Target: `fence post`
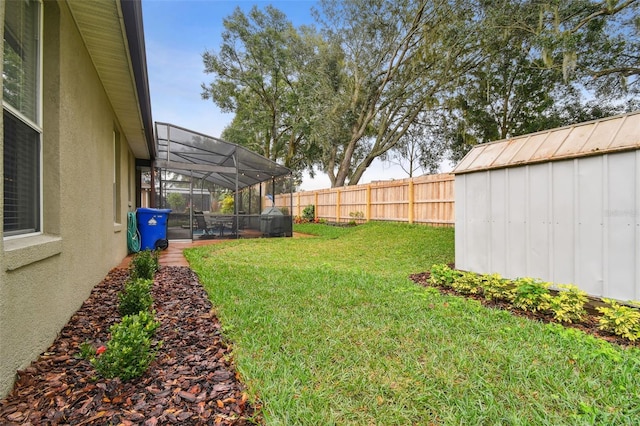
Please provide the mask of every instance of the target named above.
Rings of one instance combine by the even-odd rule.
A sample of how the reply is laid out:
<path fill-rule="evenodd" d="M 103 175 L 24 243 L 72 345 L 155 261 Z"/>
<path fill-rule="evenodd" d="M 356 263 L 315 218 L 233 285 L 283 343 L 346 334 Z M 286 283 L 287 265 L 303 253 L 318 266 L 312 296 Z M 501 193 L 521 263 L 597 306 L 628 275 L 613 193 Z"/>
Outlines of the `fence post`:
<path fill-rule="evenodd" d="M 339 222 L 340 220 L 340 196 L 341 192 L 338 188 L 336 191 L 336 222 Z"/>
<path fill-rule="evenodd" d="M 409 182 L 408 187 L 408 198 L 409 196 L 408 205 L 408 221 L 411 225 L 414 221 L 414 183 L 412 178 Z"/>
<path fill-rule="evenodd" d="M 371 186 L 369 183 L 366 187 L 366 210 L 365 212 L 366 216 L 366 220 L 368 223 L 371 219 Z"/>
<path fill-rule="evenodd" d="M 317 221 L 318 219 L 318 193 L 316 190 L 314 193 L 314 221 Z"/>
<path fill-rule="evenodd" d="M 299 191 L 297 194 L 297 212 L 296 216 L 301 216 L 300 206 L 300 202 L 301 194 Z"/>

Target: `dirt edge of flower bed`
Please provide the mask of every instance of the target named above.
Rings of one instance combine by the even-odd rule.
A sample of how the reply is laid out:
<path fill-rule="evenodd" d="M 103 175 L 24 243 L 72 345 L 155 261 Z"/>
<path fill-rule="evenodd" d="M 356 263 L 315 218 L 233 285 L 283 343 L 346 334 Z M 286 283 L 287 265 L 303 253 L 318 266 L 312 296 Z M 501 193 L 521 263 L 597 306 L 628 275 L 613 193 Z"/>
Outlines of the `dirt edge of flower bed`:
<path fill-rule="evenodd" d="M 499 309 L 507 311 L 514 315 L 527 318 L 531 320 L 557 324 L 567 327 L 575 328 L 595 337 L 609 342 L 625 348 L 630 347 L 640 348 L 640 341 L 631 341 L 625 338 L 599 329 L 598 320 L 599 315 L 596 314 L 595 307 L 604 305 L 602 301 L 596 298 L 590 298 L 585 307 L 587 313 L 581 321 L 571 323 L 561 322 L 554 319 L 552 313 L 525 311 L 515 307 L 510 303 L 506 301 L 496 300 L 487 300 L 480 295 L 471 294 L 471 295 L 462 294 L 453 289 L 434 285 L 430 283 L 430 271 L 420 273 L 412 274 L 409 277 L 412 281 L 421 286 L 435 288 L 443 294 L 450 295 L 472 299 L 479 301 L 483 306 L 493 309 Z M 453 269 L 454 265 L 448 265 Z"/>

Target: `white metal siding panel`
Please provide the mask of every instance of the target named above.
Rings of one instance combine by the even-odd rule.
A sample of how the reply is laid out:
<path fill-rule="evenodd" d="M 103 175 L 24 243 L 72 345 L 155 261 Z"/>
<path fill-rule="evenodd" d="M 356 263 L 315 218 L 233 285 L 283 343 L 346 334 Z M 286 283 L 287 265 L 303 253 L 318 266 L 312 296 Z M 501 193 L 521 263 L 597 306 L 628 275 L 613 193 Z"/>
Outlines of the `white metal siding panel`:
<path fill-rule="evenodd" d="M 527 269 L 527 252 L 526 205 L 527 201 L 526 192 L 527 187 L 526 178 L 526 167 L 507 169 L 507 185 L 508 189 L 507 206 L 507 239 L 508 243 L 507 258 L 507 270 L 505 274 L 509 276 L 525 276 Z"/>
<path fill-rule="evenodd" d="M 528 224 L 530 239 L 530 243 L 527 251 L 529 259 L 528 262 L 529 266 L 528 275 L 535 277 L 544 277 L 550 275 L 549 264 L 549 252 L 550 248 L 549 231 L 549 219 L 550 209 L 548 192 L 550 188 L 549 181 L 549 169 L 548 164 L 540 164 L 528 166 L 529 172 L 528 180 L 529 194 L 529 219 Z"/>
<path fill-rule="evenodd" d="M 491 271 L 504 271 L 507 266 L 506 259 L 507 261 L 508 239 L 506 222 L 507 224 L 507 182 L 507 173 L 506 169 L 498 169 L 491 173 L 490 191 L 491 195 L 490 218 L 490 230 L 489 263 L 486 268 Z"/>
<path fill-rule="evenodd" d="M 576 160 L 578 180 L 577 192 L 578 198 L 576 205 L 577 237 L 574 248 L 576 259 L 576 268 L 575 275 L 571 281 L 590 294 L 602 294 L 604 282 L 603 275 L 605 266 L 603 262 L 605 249 L 603 237 L 604 233 L 603 210 L 605 199 L 604 195 L 606 184 L 605 156 L 587 157 Z"/>
<path fill-rule="evenodd" d="M 456 177 L 454 182 L 455 210 L 455 263 L 457 268 L 462 269 L 466 269 L 466 263 L 468 247 L 467 240 L 467 228 L 466 224 L 467 218 L 468 205 L 466 201 L 466 183 L 467 177 L 471 177 L 474 175 L 462 175 Z"/>
<path fill-rule="evenodd" d="M 490 222 L 489 224 L 490 203 L 489 180 L 490 172 L 480 172 L 467 177 L 465 186 L 467 207 L 468 211 L 474 213 L 467 215 L 466 220 L 467 256 L 465 264 L 465 269 L 476 271 L 482 271 L 488 269 L 488 254 L 491 235 L 490 234 Z"/>
<path fill-rule="evenodd" d="M 554 262 L 552 273 L 547 277 L 541 278 L 560 283 L 568 283 L 572 281 L 574 274 L 575 254 L 573 249 L 575 240 L 574 219 L 574 200 L 575 186 L 574 161 L 553 162 L 552 211 L 552 244 L 550 248 L 553 252 Z"/>
<path fill-rule="evenodd" d="M 607 246 L 609 252 L 605 254 L 608 265 L 607 284 L 607 289 L 605 293 L 616 299 L 633 299 L 637 297 L 637 268 L 636 261 L 639 245 L 637 240 L 636 231 L 638 227 L 638 214 L 636 197 L 638 192 L 637 169 L 637 156 L 632 153 L 622 153 L 605 156 L 608 160 L 608 204 L 604 212 L 604 219 L 608 225 Z"/>

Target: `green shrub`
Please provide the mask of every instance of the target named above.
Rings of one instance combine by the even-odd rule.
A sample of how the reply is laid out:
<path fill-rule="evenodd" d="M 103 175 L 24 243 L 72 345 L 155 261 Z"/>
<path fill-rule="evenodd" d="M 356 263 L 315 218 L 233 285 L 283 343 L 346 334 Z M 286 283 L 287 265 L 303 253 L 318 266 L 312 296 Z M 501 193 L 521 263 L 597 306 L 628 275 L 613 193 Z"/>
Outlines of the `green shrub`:
<path fill-rule="evenodd" d="M 581 320 L 586 313 L 584 307 L 587 301 L 587 294 L 574 285 L 559 285 L 558 287 L 560 290 L 556 296 L 547 295 L 543 296 L 547 300 L 548 306 L 557 321 L 570 323 Z"/>
<path fill-rule="evenodd" d="M 512 281 L 503 278 L 498 274 L 487 274 L 482 276 L 482 284 L 484 296 L 488 300 L 504 300 L 509 302 L 513 301 L 515 294 L 515 287 Z"/>
<path fill-rule="evenodd" d="M 482 276 L 476 273 L 472 272 L 464 272 L 454 280 L 452 284 L 453 289 L 457 291 L 462 294 L 468 295 L 469 294 L 481 294 L 483 289 L 482 286 Z"/>
<path fill-rule="evenodd" d="M 128 280 L 125 284 L 124 290 L 118 294 L 119 302 L 119 311 L 122 316 L 137 314 L 142 311 L 147 311 L 151 309 L 153 302 L 151 291 L 153 281 L 149 279 L 138 278 L 134 280 Z"/>
<path fill-rule="evenodd" d="M 302 215 L 302 219 L 303 219 L 309 222 L 313 222 L 315 219 L 315 206 L 313 205 L 309 205 L 303 209 Z"/>
<path fill-rule="evenodd" d="M 547 310 L 549 307 L 549 301 L 548 297 L 549 293 L 549 283 L 544 282 L 531 278 L 527 277 L 517 279 L 514 283 L 515 289 L 513 305 L 526 311 L 530 311 L 534 312 Z"/>
<path fill-rule="evenodd" d="M 111 337 L 107 344 L 104 353 L 91 359 L 91 363 L 102 376 L 106 378 L 118 377 L 125 381 L 141 376 L 155 358 L 156 352 L 152 347 L 152 337 L 160 323 L 154 319 L 154 312 L 143 311 L 138 314 L 123 317 L 121 322 L 110 326 Z"/>
<path fill-rule="evenodd" d="M 137 253 L 132 257 L 130 268 L 130 278 L 134 280 L 139 278 L 152 280 L 156 271 L 158 270 L 158 255 L 157 251 L 145 250 Z"/>
<path fill-rule="evenodd" d="M 435 264 L 431 266 L 430 275 L 430 284 L 443 287 L 452 287 L 455 280 L 463 274 L 460 271 L 449 268 L 446 264 Z"/>
<path fill-rule="evenodd" d="M 221 196 L 221 201 L 220 212 L 223 214 L 233 214 L 235 210 L 234 208 L 234 204 L 235 200 L 233 195 L 229 194 L 224 194 L 226 195 Z"/>
<path fill-rule="evenodd" d="M 603 315 L 599 319 L 599 329 L 607 331 L 634 341 L 640 338 L 640 312 L 632 307 L 621 305 L 615 301 L 610 299 L 602 299 L 609 306 L 599 307 L 595 308 Z"/>

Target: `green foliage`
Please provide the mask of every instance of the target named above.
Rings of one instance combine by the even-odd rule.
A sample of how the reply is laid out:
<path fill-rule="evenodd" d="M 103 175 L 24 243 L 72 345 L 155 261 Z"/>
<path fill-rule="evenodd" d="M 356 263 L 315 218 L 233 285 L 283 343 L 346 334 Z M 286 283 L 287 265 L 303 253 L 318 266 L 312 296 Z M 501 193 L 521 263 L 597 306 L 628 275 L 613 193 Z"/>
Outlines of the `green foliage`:
<path fill-rule="evenodd" d="M 220 207 L 220 212 L 224 214 L 233 214 L 234 212 L 234 199 L 233 195 L 229 194 L 226 194 L 222 199 Z"/>
<path fill-rule="evenodd" d="M 472 272 L 464 272 L 454 280 L 452 284 L 453 289 L 457 291 L 462 294 L 468 295 L 469 294 L 481 294 L 483 290 L 482 286 L 483 284 L 482 276 L 476 273 Z"/>
<path fill-rule="evenodd" d="M 166 199 L 167 203 L 174 212 L 181 212 L 185 211 L 187 205 L 187 201 L 185 197 L 180 193 L 172 192 L 167 195 Z"/>
<path fill-rule="evenodd" d="M 513 303 L 516 307 L 520 308 L 526 311 L 530 311 L 534 312 L 539 311 L 543 311 L 549 308 L 549 303 L 548 298 L 549 292 L 548 288 L 550 283 L 543 282 L 532 278 L 527 277 L 517 279 L 514 283 L 516 287 Z"/>
<path fill-rule="evenodd" d="M 581 320 L 584 316 L 586 312 L 584 308 L 587 301 L 587 294 L 576 286 L 572 285 L 559 285 L 558 287 L 560 290 L 557 295 L 553 296 L 549 294 L 544 296 L 546 299 L 550 310 L 553 314 L 555 319 L 561 322 L 565 322 L 570 323 Z"/>
<path fill-rule="evenodd" d="M 145 250 L 135 254 L 131 261 L 130 270 L 130 278 L 133 280 L 140 278 L 145 279 L 153 279 L 155 274 L 159 267 L 157 251 Z"/>
<path fill-rule="evenodd" d="M 136 315 L 130 315 L 123 317 L 121 322 L 110 326 L 111 337 L 106 346 L 106 351 L 99 356 L 91 359 L 92 364 L 101 375 L 106 378 L 118 377 L 125 381 L 141 376 L 147 369 L 151 362 L 155 359 L 156 351 L 152 346 L 152 337 L 160 323 L 154 319 L 154 312 L 143 311 Z"/>
<path fill-rule="evenodd" d="M 302 219 L 307 221 L 310 222 L 314 221 L 315 217 L 315 206 L 313 205 L 307 205 L 303 210 L 302 215 Z"/>
<path fill-rule="evenodd" d="M 295 169 L 302 169 L 310 159 L 302 158 L 300 152 L 310 143 L 300 143 L 312 118 L 308 113 L 301 117 L 311 106 L 300 98 L 305 92 L 303 85 L 305 78 L 315 67 L 307 65 L 314 59 L 314 51 L 306 51 L 305 37 L 294 28 L 292 24 L 280 10 L 268 5 L 262 10 L 255 6 L 246 12 L 238 8 L 229 16 L 224 19 L 223 41 L 217 53 L 208 51 L 203 54 L 205 72 L 214 76 L 213 82 L 202 86 L 203 99 L 211 99 L 225 112 L 235 113 L 233 121 L 222 134 L 224 138 L 236 143 L 243 144 L 257 153 Z M 313 149 L 304 149 L 307 156 L 313 155 Z M 310 40 L 315 42 L 314 34 L 310 34 Z M 296 164 L 299 160 L 304 164 Z"/>
<path fill-rule="evenodd" d="M 119 302 L 119 311 L 122 316 L 137 314 L 142 311 L 147 311 L 151 309 L 153 303 L 153 299 L 151 293 L 151 289 L 153 284 L 152 280 L 141 278 L 132 280 L 128 280 L 125 284 L 124 290 L 118 294 Z"/>
<path fill-rule="evenodd" d="M 80 352 L 78 356 L 83 359 L 92 360 L 90 359 L 95 358 L 96 354 L 96 350 L 94 346 L 90 343 L 88 342 L 84 342 L 79 345 Z"/>
<path fill-rule="evenodd" d="M 511 302 L 513 301 L 515 294 L 515 287 L 511 280 L 503 279 L 499 274 L 482 275 L 482 284 L 484 296 L 487 300 L 503 300 Z"/>
<path fill-rule="evenodd" d="M 640 338 L 640 311 L 631 307 L 621 305 L 613 299 L 602 299 L 609 306 L 599 307 L 596 308 L 602 315 L 599 320 L 599 329 L 607 331 L 634 341 Z"/>
<path fill-rule="evenodd" d="M 430 283 L 437 286 L 448 287 L 452 287 L 454 283 L 462 274 L 460 271 L 449 268 L 446 264 L 435 264 L 431 266 L 430 275 Z"/>

